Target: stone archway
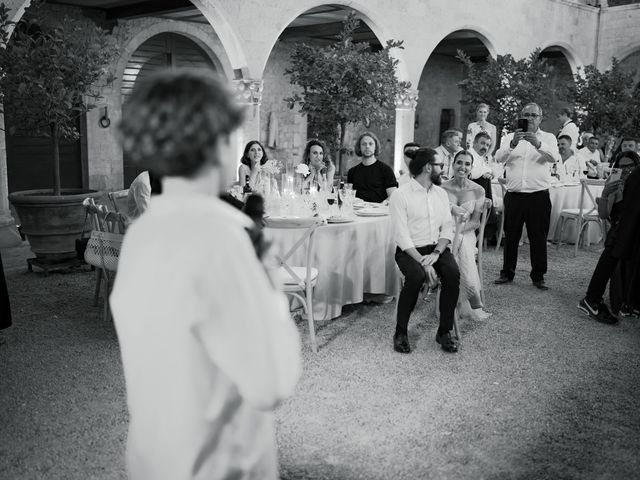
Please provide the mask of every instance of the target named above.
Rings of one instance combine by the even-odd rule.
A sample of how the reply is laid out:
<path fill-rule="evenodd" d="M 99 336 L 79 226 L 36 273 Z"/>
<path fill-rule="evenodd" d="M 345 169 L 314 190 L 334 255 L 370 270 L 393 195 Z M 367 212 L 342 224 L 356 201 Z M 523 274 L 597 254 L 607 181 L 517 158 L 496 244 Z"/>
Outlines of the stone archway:
<path fill-rule="evenodd" d="M 370 16 L 358 9 L 357 2 L 333 2 L 327 5 L 317 2 L 316 6 L 290 15 L 289 22 L 281 31 L 270 53 L 263 70 L 264 87 L 260 112 L 260 138 L 270 154 L 292 165 L 300 162 L 307 139 L 315 136 L 313 127 L 309 125 L 305 116 L 301 116 L 296 109 L 290 110 L 282 99 L 295 93 L 284 73 L 289 57 L 297 42 L 325 44 L 336 41 L 337 33 L 342 29 L 342 22 L 350 12 L 355 12 L 361 23 L 354 36 L 356 42 L 360 41 L 369 43 L 373 49 L 382 49 L 387 40 L 379 32 L 383 31 L 376 23 L 370 24 Z M 395 133 L 394 127 L 378 128 L 372 124 L 371 129 L 377 133 L 381 141 L 382 151 L 379 159 L 393 166 Z M 349 127 L 346 133 L 347 145 L 355 140 L 357 127 Z M 407 77 L 407 72 L 398 64 L 397 77 L 401 79 Z M 360 160 L 353 156 L 346 163 L 346 169 Z M 279 125 L 274 137 L 273 124 Z"/>
<path fill-rule="evenodd" d="M 123 105 L 134 88 L 136 83 L 145 79 L 164 69 L 184 68 L 209 69 L 222 76 L 220 62 L 216 57 L 211 57 L 196 43 L 184 35 L 171 32 L 164 32 L 153 36 L 145 41 L 131 54 L 120 79 L 120 92 Z M 141 170 L 137 165 L 129 161 L 127 157 L 123 155 L 123 168 L 124 188 L 128 187 Z"/>
<path fill-rule="evenodd" d="M 578 65 L 574 55 L 566 48 L 561 45 L 553 44 L 543 49 L 540 53 L 540 57 L 546 59 L 548 64 L 551 68 L 551 76 L 550 80 L 552 89 L 550 102 L 551 106 L 547 112 L 544 112 L 544 116 L 541 126 L 543 130 L 554 133 L 558 132 L 562 126 L 557 117 L 559 109 L 563 107 L 571 107 L 570 103 L 562 96 L 562 88 L 568 83 L 573 82 L 574 75 L 578 73 Z"/>
<path fill-rule="evenodd" d="M 464 77 L 464 65 L 456 58 L 458 50 L 463 50 L 474 62 L 485 62 L 489 55 L 495 55 L 495 49 L 492 42 L 483 34 L 474 29 L 464 29 L 454 30 L 438 43 L 429 56 L 423 68 L 418 87 L 419 95 L 414 126 L 414 140 L 424 146 L 439 146 L 441 134 L 446 130 L 452 128 L 460 128 L 464 133 L 467 125 L 471 120 L 468 109 L 461 107 L 462 94 L 457 85 Z"/>

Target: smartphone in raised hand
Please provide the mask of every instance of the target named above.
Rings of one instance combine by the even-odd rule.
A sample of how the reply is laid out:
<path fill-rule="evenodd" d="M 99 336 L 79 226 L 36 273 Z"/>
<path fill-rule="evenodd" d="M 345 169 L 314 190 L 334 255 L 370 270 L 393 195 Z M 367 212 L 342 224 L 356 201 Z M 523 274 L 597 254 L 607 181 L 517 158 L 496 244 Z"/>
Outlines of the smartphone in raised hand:
<path fill-rule="evenodd" d="M 517 129 L 524 131 L 522 132 L 527 132 L 529 123 L 528 119 L 524 118 L 520 118 L 517 122 Z"/>

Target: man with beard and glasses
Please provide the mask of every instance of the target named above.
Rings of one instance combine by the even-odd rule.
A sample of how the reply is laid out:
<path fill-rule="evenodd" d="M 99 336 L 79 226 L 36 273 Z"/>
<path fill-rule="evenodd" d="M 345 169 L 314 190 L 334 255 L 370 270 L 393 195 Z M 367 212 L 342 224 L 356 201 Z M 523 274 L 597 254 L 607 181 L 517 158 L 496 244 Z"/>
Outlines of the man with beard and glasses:
<path fill-rule="evenodd" d="M 525 224 L 530 244 L 531 269 L 530 276 L 534 286 L 541 290 L 548 290 L 543 277 L 547 270 L 547 238 L 550 224 L 551 204 L 549 190 L 551 175 L 549 165 L 560 160 L 556 138 L 553 134 L 540 130 L 539 126 L 542 119 L 542 110 L 536 103 L 529 103 L 522 109 L 520 118 L 528 121 L 526 130 L 519 128 L 505 137 L 496 155 L 496 161 L 505 164 L 506 184 L 507 192 L 504 199 L 504 221 L 505 245 L 502 270 L 495 284 L 505 284 L 513 281 L 518 258 L 518 245 Z"/>
<path fill-rule="evenodd" d="M 352 184 L 358 198 L 368 202 L 381 203 L 385 201 L 398 186 L 398 183 L 392 168 L 383 162 L 376 159 L 380 152 L 380 142 L 375 134 L 367 131 L 360 135 L 355 145 L 355 152 L 357 156 L 362 158 L 362 162 L 348 170 L 347 182 Z"/>
<path fill-rule="evenodd" d="M 396 331 L 393 340 L 394 350 L 400 353 L 411 353 L 407 332 L 409 319 L 415 306 L 422 286 L 427 280 L 431 283 L 436 282 L 436 273 L 440 278 L 441 285 L 440 308 L 440 321 L 436 339 L 443 350 L 454 353 L 458 350 L 458 344 L 451 334 L 453 326 L 454 313 L 459 293 L 459 269 L 448 247 L 453 239 L 453 222 L 447 192 L 440 187 L 443 162 L 432 148 L 419 148 L 409 164 L 411 179 L 394 192 L 390 200 L 390 211 L 395 230 L 395 239 L 397 246 L 395 257 L 398 266 L 404 276 L 404 284 L 398 298 Z"/>

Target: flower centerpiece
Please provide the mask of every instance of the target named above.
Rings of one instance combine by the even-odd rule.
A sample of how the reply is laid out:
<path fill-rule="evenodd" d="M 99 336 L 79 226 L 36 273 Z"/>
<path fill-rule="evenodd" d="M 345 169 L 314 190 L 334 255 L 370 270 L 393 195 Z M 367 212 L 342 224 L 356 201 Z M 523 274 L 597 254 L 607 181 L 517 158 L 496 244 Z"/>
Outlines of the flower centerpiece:
<path fill-rule="evenodd" d="M 304 185 L 304 180 L 311 174 L 310 169 L 308 165 L 303 163 L 297 165 L 295 169 L 296 177 L 295 186 L 295 190 L 298 194 L 302 194 Z"/>

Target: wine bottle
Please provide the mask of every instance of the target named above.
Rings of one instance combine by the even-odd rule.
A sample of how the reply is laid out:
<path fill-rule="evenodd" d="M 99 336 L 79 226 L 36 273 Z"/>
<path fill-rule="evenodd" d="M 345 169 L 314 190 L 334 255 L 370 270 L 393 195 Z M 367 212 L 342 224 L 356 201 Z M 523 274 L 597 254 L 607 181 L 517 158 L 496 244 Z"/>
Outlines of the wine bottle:
<path fill-rule="evenodd" d="M 250 185 L 249 178 L 250 178 L 249 175 L 246 175 L 245 178 L 245 184 L 243 188 L 243 194 L 248 194 L 252 193 L 252 189 Z"/>

